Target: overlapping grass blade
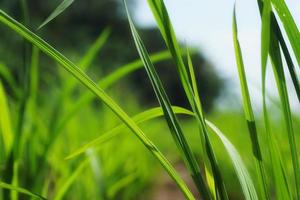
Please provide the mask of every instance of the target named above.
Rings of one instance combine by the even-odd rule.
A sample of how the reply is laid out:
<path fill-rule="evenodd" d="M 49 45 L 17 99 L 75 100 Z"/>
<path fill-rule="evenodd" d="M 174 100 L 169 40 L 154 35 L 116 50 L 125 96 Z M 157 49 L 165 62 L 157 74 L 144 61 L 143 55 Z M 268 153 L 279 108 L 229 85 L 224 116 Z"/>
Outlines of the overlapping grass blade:
<path fill-rule="evenodd" d="M 74 1 L 75 0 L 63 0 L 58 6 L 44 21 L 38 28 L 39 29 L 40 29 L 50 22 L 51 21 L 58 16 L 71 5 Z"/>
<path fill-rule="evenodd" d="M 231 143 L 225 136 L 215 125 L 210 122 L 206 120 L 206 122 L 208 125 L 220 139 L 225 147 L 226 150 L 230 158 L 233 165 L 239 181 L 241 185 L 245 199 L 250 200 L 259 199 L 256 192 L 253 181 L 252 180 L 241 158 L 241 157 L 235 148 Z"/>
<path fill-rule="evenodd" d="M 287 89 L 284 73 L 280 50 L 278 41 L 276 39 L 273 34 L 273 37 L 271 37 L 271 41 L 270 48 L 272 49 L 270 52 L 272 59 L 273 72 L 275 77 L 280 98 L 282 108 L 283 116 L 285 123 L 287 133 L 289 142 L 290 152 L 291 150 L 293 168 L 294 172 L 295 180 L 297 195 L 297 199 L 300 198 L 300 173 L 298 156 L 296 142 L 291 113 Z"/>
<path fill-rule="evenodd" d="M 93 61 L 98 54 L 101 50 L 108 40 L 111 32 L 111 28 L 109 26 L 102 31 L 98 37 L 93 43 L 90 47 L 85 54 L 78 63 L 79 67 L 84 71 L 86 71 L 91 65 Z M 64 90 L 63 94 L 63 98 L 66 98 L 70 96 L 74 90 L 77 84 L 76 80 L 70 77 L 71 78 L 66 78 L 65 84 L 63 90 Z"/>
<path fill-rule="evenodd" d="M 80 110 L 94 99 L 95 99 L 95 95 L 92 94 L 88 91 L 84 91 L 80 96 L 78 100 L 73 104 L 71 106 L 65 113 L 57 123 L 53 132 L 52 131 L 52 135 L 50 143 L 53 144 L 57 137 L 61 131 L 65 126 Z M 97 84 L 99 87 L 105 89 L 109 87 L 115 83 L 122 78 L 139 69 L 143 67 L 143 62 L 139 59 L 138 59 L 126 64 L 121 66 L 116 70 L 99 80 Z M 158 62 L 166 60 L 170 58 L 170 53 L 166 51 L 162 51 L 154 54 L 152 54 L 151 59 L 152 62 Z M 48 147 L 51 148 L 51 145 Z M 75 81 L 74 84 L 76 83 Z"/>
<path fill-rule="evenodd" d="M 126 126 L 122 124 L 104 133 L 100 136 L 94 139 L 83 146 L 75 150 L 70 154 L 66 157 L 66 159 L 70 159 L 75 157 L 87 151 L 87 149 L 92 148 L 97 146 L 101 146 L 101 144 L 111 139 L 123 131 L 126 127 Z M 131 118 L 138 124 L 145 122 L 163 115 L 163 110 L 159 107 L 157 108 L 153 108 L 136 115 Z M 174 113 L 179 114 L 192 114 L 191 112 L 187 110 L 180 107 L 173 106 L 172 109 Z"/>
<path fill-rule="evenodd" d="M 109 107 L 131 130 L 157 159 L 168 173 L 181 190 L 187 199 L 195 199 L 184 182 L 169 162 L 151 141 L 147 138 L 143 132 L 137 125 L 119 106 L 116 102 L 112 99 L 100 88 L 79 68 L 54 48 L 32 32 L 1 10 L 0 11 L 0 22 L 6 26 L 10 28 L 24 38 L 36 46 L 45 53 L 61 65 L 66 70 L 70 73 L 84 85 Z"/>
<path fill-rule="evenodd" d="M 221 175 L 220 169 L 213 151 L 206 126 L 204 114 L 201 105 L 195 102 L 195 95 L 193 91 L 187 71 L 186 67 L 181 56 L 180 49 L 178 42 L 176 38 L 175 33 L 173 28 L 166 8 L 162 0 L 148 0 L 148 3 L 156 20 L 158 27 L 167 46 L 172 56 L 181 81 L 181 85 L 182 85 L 186 94 L 188 100 L 193 110 L 196 114 L 196 118 L 199 125 L 200 130 L 201 141 L 204 154 L 209 159 L 204 159 L 204 161 L 209 160 L 210 163 L 205 162 L 206 169 L 210 166 L 211 166 L 217 190 L 218 195 L 223 199 L 228 199 L 228 197 L 223 179 Z"/>
<path fill-rule="evenodd" d="M 41 199 L 45 200 L 47 199 L 39 195 L 29 191 L 29 190 L 22 188 L 18 187 L 5 183 L 1 181 L 0 182 L 0 187 L 5 189 L 17 191 L 17 192 L 25 194 L 37 199 Z"/>
<path fill-rule="evenodd" d="M 261 50 L 261 54 L 262 86 L 263 108 L 264 123 L 266 130 L 266 135 L 265 139 L 267 140 L 268 148 L 272 165 L 272 167 L 277 197 L 279 199 L 291 199 L 291 195 L 286 180 L 286 175 L 284 170 L 282 170 L 283 168 L 280 152 L 276 144 L 276 140 L 275 136 L 271 133 L 270 126 L 270 122 L 268 114 L 266 99 L 266 73 L 267 63 L 269 51 L 273 51 L 273 48 L 270 48 L 270 38 L 274 38 L 273 36 L 273 32 L 270 32 L 270 27 L 271 5 L 270 0 L 264 2 L 263 7 L 260 1 L 258 1 L 259 6 L 261 10 L 262 15 Z M 269 53 L 272 59 L 273 53 Z"/>
<path fill-rule="evenodd" d="M 193 65 L 191 56 L 189 52 L 189 50 L 187 47 L 187 54 L 188 68 L 191 81 L 192 88 L 194 93 L 195 102 L 197 106 L 197 108 L 201 108 L 202 106 L 201 105 L 200 98 L 197 86 L 197 83 L 194 70 L 194 66 Z M 217 199 L 217 195 L 215 189 L 216 186 L 215 183 L 213 175 L 212 169 L 206 165 L 205 166 L 205 172 L 207 183 L 211 193 L 212 194 L 214 199 Z M 209 163 L 208 156 L 205 156 L 204 152 L 202 152 L 204 161 L 204 163 Z"/>
<path fill-rule="evenodd" d="M 297 75 L 295 70 L 296 70 L 290 54 L 287 46 L 276 19 L 273 13 L 272 12 L 271 21 L 271 27 L 272 31 L 276 36 L 280 44 L 283 54 L 285 58 L 288 69 L 294 86 L 298 99 L 299 103 L 300 101 L 300 83 Z"/>
<path fill-rule="evenodd" d="M 281 21 L 282 22 L 292 47 L 299 66 L 300 66 L 300 34 L 297 26 L 284 0 L 271 0 L 274 6 Z"/>
<path fill-rule="evenodd" d="M 127 14 L 132 34 L 138 51 L 152 85 L 155 92 L 157 98 L 164 112 L 164 115 L 173 138 L 191 175 L 192 178 L 200 193 L 204 199 L 209 199 L 209 192 L 205 183 L 201 175 L 200 168 L 185 137 L 181 127 L 177 118 L 173 111 L 172 111 L 170 102 L 160 80 L 160 79 L 151 61 L 147 51 L 141 39 L 136 30 L 126 7 Z"/>
<path fill-rule="evenodd" d="M 243 105 L 245 117 L 247 123 L 252 145 L 252 151 L 255 158 L 255 162 L 260 189 L 260 195 L 262 199 L 269 199 L 268 191 L 268 187 L 266 177 L 265 169 L 262 156 L 262 151 L 259 142 L 255 120 L 252 108 L 249 92 L 244 66 L 240 44 L 238 38 L 238 34 L 236 18 L 236 10 L 234 5 L 233 18 L 233 37 L 235 53 L 236 60 L 239 76 L 240 84 L 243 100 Z"/>
<path fill-rule="evenodd" d="M 1 108 L 0 115 L 0 131 L 2 140 L 4 144 L 5 154 L 8 155 L 9 155 L 12 149 L 13 142 L 14 140 L 14 136 L 11 121 L 10 113 L 7 100 L 7 97 L 2 84 L 0 80 L 0 110 Z"/>
<path fill-rule="evenodd" d="M 241 184 L 244 194 L 247 199 L 257 199 L 257 197 L 253 182 L 238 152 L 235 148 L 221 131 L 210 121 L 206 120 L 207 125 L 212 129 L 213 133 L 215 133 L 220 139 L 227 151 L 231 161 L 234 166 L 238 179 Z M 76 150 L 66 158 L 68 159 L 73 158 L 85 152 L 90 148 L 94 148 L 98 149 L 103 143 L 107 142 L 125 131 L 126 127 L 122 124 L 105 133 L 101 136 L 93 140 L 82 147 Z M 135 121 L 135 122 L 139 124 L 164 115 L 163 109 L 160 107 L 155 107 L 138 114 L 131 118 Z M 194 116 L 195 114 L 189 110 L 180 107 L 172 106 L 173 113 L 180 114 L 190 116 Z"/>

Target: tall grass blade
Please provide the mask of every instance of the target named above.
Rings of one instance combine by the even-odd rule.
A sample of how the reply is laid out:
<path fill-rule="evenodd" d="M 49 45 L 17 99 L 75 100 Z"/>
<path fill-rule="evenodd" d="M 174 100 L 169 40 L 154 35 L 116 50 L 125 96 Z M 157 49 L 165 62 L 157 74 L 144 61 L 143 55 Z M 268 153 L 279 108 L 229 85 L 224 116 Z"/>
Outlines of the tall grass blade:
<path fill-rule="evenodd" d="M 300 83 L 297 75 L 295 70 L 296 70 L 290 54 L 287 46 L 281 31 L 277 21 L 273 12 L 271 14 L 271 28 L 272 32 L 276 35 L 277 39 L 279 42 L 288 68 L 293 84 L 298 98 L 299 103 L 300 101 Z"/>
<path fill-rule="evenodd" d="M 242 93 L 243 105 L 246 121 L 247 123 L 252 145 L 252 151 L 255 158 L 255 162 L 257 171 L 257 175 L 259 183 L 261 196 L 262 199 L 269 199 L 268 191 L 268 187 L 266 177 L 265 169 L 262 157 L 261 148 L 259 142 L 255 120 L 252 108 L 249 92 L 244 66 L 241 49 L 240 44 L 238 38 L 238 34 L 236 18 L 236 8 L 234 5 L 233 18 L 233 37 L 235 53 L 236 60 L 239 76 L 241 91 Z"/>
<path fill-rule="evenodd" d="M 228 199 L 228 197 L 223 179 L 213 150 L 211 144 L 208 134 L 203 111 L 201 105 L 195 102 L 194 92 L 192 88 L 186 67 L 181 56 L 179 44 L 176 38 L 175 33 L 170 20 L 167 10 L 163 1 L 161 0 L 148 0 L 148 3 L 156 20 L 158 27 L 167 46 L 172 56 L 181 81 L 181 85 L 182 85 L 186 94 L 188 100 L 193 110 L 196 114 L 196 118 L 200 128 L 200 134 L 202 146 L 204 154 L 209 159 L 204 159 L 204 161 L 209 160 L 210 163 L 205 162 L 206 169 L 209 167 L 211 167 L 215 181 L 218 195 L 223 199 Z M 208 170 L 207 173 L 211 173 Z"/>
<path fill-rule="evenodd" d="M 160 80 L 160 79 L 151 61 L 148 53 L 133 23 L 128 11 L 125 0 L 124 0 L 127 13 L 128 19 L 132 34 L 134 40 L 138 51 L 142 61 L 143 61 L 145 68 L 154 90 L 157 98 L 164 112 L 164 115 L 168 125 L 169 129 L 176 144 L 179 149 L 187 167 L 196 186 L 200 193 L 205 200 L 210 198 L 208 190 L 204 181 L 201 175 L 200 168 L 185 137 L 181 127 L 178 120 L 176 116 L 172 110 L 170 102 Z"/>
<path fill-rule="evenodd" d="M 41 29 L 43 27 L 51 21 L 58 16 L 71 5 L 74 1 L 75 0 L 63 0 L 58 6 L 42 23 L 38 28 L 39 29 Z"/>
<path fill-rule="evenodd" d="M 297 198 L 298 200 L 300 197 L 300 173 L 298 156 L 296 143 L 295 134 L 293 126 L 291 111 L 289 101 L 286 83 L 284 73 L 279 44 L 275 37 L 271 37 L 271 42 L 272 40 L 270 47 L 272 50 L 270 51 L 270 55 L 272 55 L 272 62 L 273 70 L 280 98 L 282 108 L 283 116 L 285 122 L 287 134 L 288 135 L 289 145 L 292 157 L 292 161 L 295 179 Z"/>
<path fill-rule="evenodd" d="M 121 119 L 140 140 L 155 157 L 161 164 L 180 189 L 187 199 L 195 199 L 184 182 L 169 162 L 151 141 L 147 138 L 143 132 L 139 127 L 120 107 L 117 103 L 100 88 L 78 67 L 50 45 L 43 40 L 4 12 L 0 9 L 0 22 L 13 30 L 21 36 L 36 46 L 42 51 L 61 65 L 66 70 L 82 83 L 88 89 L 92 92 L 106 105 Z"/>
<path fill-rule="evenodd" d="M 267 139 L 268 149 L 269 150 L 273 173 L 277 197 L 279 199 L 291 199 L 291 194 L 290 196 L 289 188 L 286 181 L 286 175 L 284 170 L 282 170 L 282 162 L 281 158 L 280 153 L 276 144 L 276 140 L 275 136 L 271 134 L 269 116 L 267 108 L 266 97 L 266 73 L 267 63 L 269 51 L 273 51 L 273 48 L 270 48 L 270 34 L 273 34 L 273 32 L 270 32 L 270 25 L 271 19 L 270 21 L 271 11 L 271 4 L 270 0 L 264 2 L 263 7 L 260 1 L 258 1 L 259 6 L 261 10 L 262 16 L 261 44 L 261 54 L 262 86 L 263 108 L 264 123 L 266 130 L 266 135 L 265 139 Z"/>
<path fill-rule="evenodd" d="M 45 200 L 47 199 L 37 194 L 33 193 L 26 189 L 18 187 L 5 183 L 1 181 L 0 182 L 0 187 L 5 189 L 17 191 L 17 192 L 25 194 L 31 196 L 31 197 Z"/>
<path fill-rule="evenodd" d="M 299 66 L 300 66 L 300 34 L 297 26 L 286 4 L 284 0 L 271 0 L 274 6 L 281 21 L 282 22 L 292 47 Z"/>

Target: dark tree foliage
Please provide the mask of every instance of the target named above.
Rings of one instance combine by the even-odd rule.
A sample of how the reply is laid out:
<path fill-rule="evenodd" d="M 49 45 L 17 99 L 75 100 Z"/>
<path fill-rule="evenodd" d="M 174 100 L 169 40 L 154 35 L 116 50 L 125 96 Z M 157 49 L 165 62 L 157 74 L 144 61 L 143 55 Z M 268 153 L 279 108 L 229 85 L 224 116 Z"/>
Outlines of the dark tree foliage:
<path fill-rule="evenodd" d="M 98 71 L 97 67 L 93 67 L 93 72 L 109 73 L 122 64 L 126 63 L 138 57 L 130 32 L 122 1 L 118 0 L 100 0 L 79 1 L 77 0 L 61 15 L 41 30 L 35 31 L 40 35 L 67 55 L 71 55 L 76 57 L 80 57 L 106 27 L 112 27 L 112 32 L 109 40 L 94 62 L 95 66 L 102 66 Z M 217 75 L 213 66 L 198 52 L 193 58 L 197 78 L 199 82 L 199 89 L 203 105 L 205 110 L 209 111 L 218 96 L 223 85 L 222 79 Z M 177 76 L 173 61 L 167 61 L 156 65 L 168 93 L 173 104 L 183 106 L 187 105 L 185 97 Z M 0 27 L 1 34 L 0 53 L 0 62 L 3 62 L 10 66 L 17 76 L 18 72 L 20 73 L 19 66 L 22 65 L 22 59 L 16 60 L 8 59 L 12 56 L 16 58 L 15 54 L 19 54 L 18 58 L 22 58 L 21 38 L 15 37 L 12 38 L 11 32 L 4 28 Z M 41 23 L 53 10 L 58 5 L 60 1 L 27 0 L 29 6 L 30 20 L 30 29 L 35 30 Z M 149 82 L 144 71 L 140 70 L 129 78 L 127 84 L 136 91 L 138 91 L 140 100 L 145 104 L 156 104 L 154 93 Z M 149 51 L 153 53 L 166 48 L 158 31 L 152 27 L 145 29 L 140 29 L 141 35 Z M 20 6 L 20 1 L 14 0 L 4 0 L 0 2 L 0 7 L 19 20 L 23 21 Z M 51 66 L 47 68 L 48 73 L 53 73 L 53 68 L 50 64 L 45 66 Z M 129 1 L 132 10 L 134 10 L 134 0 Z M 44 63 L 49 62 L 49 60 L 45 60 Z"/>

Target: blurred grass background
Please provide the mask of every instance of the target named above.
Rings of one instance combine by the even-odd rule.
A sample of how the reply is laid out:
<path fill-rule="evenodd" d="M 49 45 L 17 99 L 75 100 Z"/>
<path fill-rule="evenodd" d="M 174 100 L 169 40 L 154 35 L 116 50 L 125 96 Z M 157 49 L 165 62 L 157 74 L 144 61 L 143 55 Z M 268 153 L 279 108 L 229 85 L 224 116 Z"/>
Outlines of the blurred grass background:
<path fill-rule="evenodd" d="M 86 91 L 78 83 L 69 94 L 68 87 L 74 81 L 67 72 L 63 71 L 53 62 L 41 53 L 39 59 L 36 98 L 27 108 L 22 124 L 22 133 L 29 139 L 24 143 L 18 165 L 19 185 L 46 196 L 50 199 L 147 199 L 160 198 L 160 187 L 170 182 L 169 178 L 162 175 L 163 171 L 159 164 L 129 131 L 125 131 L 116 137 L 88 151 L 86 155 L 70 160 L 65 160 L 66 155 L 120 123 L 113 113 L 98 101 L 91 101 L 88 105 L 84 105 L 67 123 L 60 126 L 70 109 Z M 93 58 L 87 73 L 95 80 L 100 80 L 121 66 L 139 58 L 131 36 L 122 2 L 115 0 L 90 0 L 89 3 L 77 1 L 57 19 L 41 30 L 36 32 L 74 61 L 78 63 L 102 32 L 109 29 L 108 36 L 101 49 Z M 254 174 L 251 155 L 251 145 L 243 115 L 241 104 L 236 104 L 236 100 L 230 101 L 231 96 L 226 96 L 226 81 L 201 51 L 195 50 L 193 57 L 200 94 L 208 119 L 217 125 L 237 148 L 250 171 Z M 15 131 L 18 126 L 22 95 L 17 92 L 23 88 L 30 63 L 24 56 L 23 40 L 4 27 L 0 26 L 1 39 L 0 46 L 0 63 L 11 72 L 14 85 L 1 73 L 0 77 L 5 89 L 11 116 L 12 127 Z M 144 110 L 158 105 L 144 69 L 140 69 L 122 79 L 107 89 L 108 93 L 132 116 Z M 142 128 L 149 137 L 176 166 L 180 168 L 179 153 L 170 135 L 164 119 L 156 119 L 142 124 Z M 172 61 L 165 60 L 156 65 L 173 105 L 189 108 L 177 76 L 173 76 L 175 72 Z M 221 143 L 214 137 L 214 146 L 231 199 L 242 199 L 242 193 L 233 169 Z M 42 1 L 28 0 L 29 19 L 28 26 L 35 30 L 42 21 L 57 5 L 58 1 Z M 166 49 L 157 29 L 151 28 L 143 28 L 139 30 L 149 51 L 153 53 Z M 193 152 L 201 157 L 198 129 L 194 121 L 188 117 L 182 115 L 181 119 L 187 137 L 193 148 Z M 272 105 L 272 129 L 278 138 L 282 150 L 288 152 L 289 148 L 283 131 L 284 125 L 278 111 L 275 99 Z M 2 0 L 0 4 L 1 8 L 20 21 L 24 20 L 19 1 L 10 1 Z M 220 98 L 228 99 L 230 107 L 221 110 L 214 106 Z M 7 163 L 2 162 L 4 155 L 0 155 L 0 178 L 5 177 L 5 167 Z M 295 116 L 295 131 L 300 129 L 299 116 Z M 135 0 L 131 0 L 129 3 L 131 11 L 135 9 Z M 291 169 L 290 157 L 283 158 Z M 262 124 L 258 124 L 259 132 L 263 132 Z M 0 189 L 0 199 L 5 192 Z M 19 199 L 27 199 L 22 194 Z M 256 120 L 261 123 L 261 116 Z M 298 140 L 300 135 L 296 131 Z M 70 185 L 65 184 L 70 181 Z"/>

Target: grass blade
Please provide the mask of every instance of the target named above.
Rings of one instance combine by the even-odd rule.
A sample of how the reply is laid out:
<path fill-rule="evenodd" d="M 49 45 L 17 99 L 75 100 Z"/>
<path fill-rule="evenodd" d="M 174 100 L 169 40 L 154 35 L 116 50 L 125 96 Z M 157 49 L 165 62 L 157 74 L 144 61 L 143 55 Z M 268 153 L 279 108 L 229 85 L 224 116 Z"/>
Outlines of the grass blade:
<path fill-rule="evenodd" d="M 11 122 L 10 113 L 7 101 L 7 98 L 3 87 L 1 81 L 0 82 L 0 106 L 1 110 L 0 115 L 0 130 L 1 136 L 3 140 L 5 152 L 5 155 L 9 155 L 12 149 L 14 135 L 13 134 Z"/>
<path fill-rule="evenodd" d="M 228 154 L 233 165 L 239 181 L 241 185 L 245 199 L 250 200 L 258 200 L 258 198 L 254 185 L 253 181 L 252 181 L 248 171 L 243 162 L 238 152 L 228 139 L 225 136 L 215 125 L 207 120 L 205 121 L 208 125 L 219 138 L 222 142 Z"/>
<path fill-rule="evenodd" d="M 165 118 L 167 122 L 170 131 L 174 140 L 178 147 L 187 167 L 196 186 L 199 191 L 204 199 L 210 199 L 209 193 L 200 172 L 200 168 L 185 137 L 183 133 L 182 129 L 176 116 L 172 110 L 170 102 L 160 80 L 160 79 L 151 61 L 148 53 L 141 39 L 136 30 L 128 11 L 125 0 L 124 0 L 127 13 L 129 23 L 134 40 L 138 51 L 152 85 L 155 92 L 157 98 L 163 110 Z"/>
<path fill-rule="evenodd" d="M 274 6 L 280 19 L 282 22 L 292 47 L 299 66 L 300 66 L 300 34 L 297 26 L 286 4 L 284 0 L 272 0 L 272 3 Z"/>
<path fill-rule="evenodd" d="M 218 194 L 223 199 L 228 199 L 228 197 L 225 186 L 214 152 L 212 148 L 207 129 L 205 121 L 204 113 L 200 103 L 195 102 L 195 95 L 190 82 L 190 77 L 188 76 L 187 69 L 182 59 L 179 44 L 176 38 L 175 33 L 170 20 L 167 10 L 163 1 L 161 0 L 148 0 L 148 3 L 156 20 L 158 27 L 167 46 L 173 58 L 177 70 L 180 78 L 181 84 L 183 87 L 187 98 L 193 110 L 196 114 L 196 118 L 199 125 L 200 130 L 200 134 L 202 146 L 202 150 L 207 158 L 204 158 L 205 164 L 206 169 L 210 167 L 212 168 L 213 176 L 214 177 Z M 209 159 L 209 163 L 205 161 Z M 209 170 L 205 172 L 210 173 Z"/>
<path fill-rule="evenodd" d="M 35 198 L 46 200 L 47 199 L 37 194 L 33 193 L 26 189 L 18 187 L 5 183 L 1 181 L 0 182 L 0 187 L 1 187 L 5 189 L 17 191 L 17 192 L 25 194 Z"/>
<path fill-rule="evenodd" d="M 294 173 L 296 188 L 297 194 L 297 198 L 300 198 L 300 175 L 299 162 L 297 153 L 297 149 L 296 142 L 291 113 L 287 89 L 284 73 L 280 50 L 278 40 L 277 42 L 276 38 L 272 37 L 272 40 L 270 48 L 273 50 L 269 52 L 271 56 L 272 54 L 272 62 L 273 70 L 280 98 L 282 108 L 283 116 L 285 122 L 287 134 L 288 135 L 289 145 L 292 157 L 292 161 Z"/>
<path fill-rule="evenodd" d="M 236 18 L 236 9 L 234 5 L 233 20 L 233 37 L 236 59 L 237 66 L 238 70 L 241 89 L 243 102 L 243 106 L 246 120 L 252 144 L 252 151 L 255 158 L 255 163 L 257 171 L 257 175 L 259 183 L 261 196 L 262 199 L 269 199 L 268 191 L 268 187 L 266 177 L 265 168 L 263 162 L 262 156 L 261 149 L 258 138 L 256 125 L 250 98 L 248 86 L 246 78 L 244 66 L 240 44 L 238 38 L 238 34 Z"/>
<path fill-rule="evenodd" d="M 214 133 L 219 137 L 221 141 L 224 145 L 227 151 L 232 163 L 234 167 L 239 180 L 242 186 L 245 197 L 251 197 L 253 200 L 257 197 L 253 182 L 239 154 L 235 148 L 226 137 L 213 123 L 206 120 L 207 125 L 211 128 Z M 70 159 L 75 157 L 85 152 L 90 148 L 99 148 L 104 143 L 124 132 L 127 127 L 122 124 L 105 133 L 101 136 L 91 141 L 82 147 L 76 150 L 68 156 L 67 155 L 66 159 Z M 132 118 L 135 122 L 139 124 L 164 115 L 163 109 L 160 107 L 156 107 L 151 109 L 150 109 L 136 115 Z M 173 113 L 180 114 L 190 116 L 195 116 L 195 114 L 189 110 L 180 107 L 172 106 Z"/>
<path fill-rule="evenodd" d="M 123 121 L 140 140 L 155 157 L 161 164 L 180 189 L 187 199 L 195 199 L 184 182 L 169 162 L 151 141 L 147 138 L 143 132 L 137 125 L 119 106 L 116 102 L 112 99 L 94 82 L 78 67 L 50 45 L 43 40 L 25 27 L 23 25 L 16 21 L 0 9 L 0 22 L 13 30 L 21 36 L 36 46 L 42 51 L 61 65 L 66 70 L 76 78 L 92 92 L 106 105 Z"/>
<path fill-rule="evenodd" d="M 58 16 L 71 5 L 74 1 L 75 0 L 63 0 L 58 6 L 45 20 L 38 28 L 39 29 L 40 29 L 50 22 L 51 21 Z"/>
<path fill-rule="evenodd" d="M 262 25 L 261 40 L 262 44 L 261 45 L 261 57 L 262 79 L 262 88 L 263 106 L 263 110 L 264 122 L 266 130 L 266 137 L 271 160 L 273 173 L 274 177 L 276 191 L 278 199 L 291 199 L 291 194 L 290 196 L 289 188 L 286 181 L 286 175 L 284 170 L 282 170 L 282 162 L 281 158 L 280 153 L 276 144 L 276 140 L 275 136 L 271 134 L 270 126 L 270 122 L 268 114 L 266 99 L 266 74 L 267 62 L 269 51 L 273 51 L 273 48 L 270 48 L 270 34 L 273 38 L 273 32 L 270 32 L 270 27 L 271 5 L 270 0 L 264 1 L 263 7 L 259 0 L 258 3 L 262 13 Z M 269 56 L 274 56 L 271 52 Z M 270 57 L 273 59 L 275 58 Z"/>

